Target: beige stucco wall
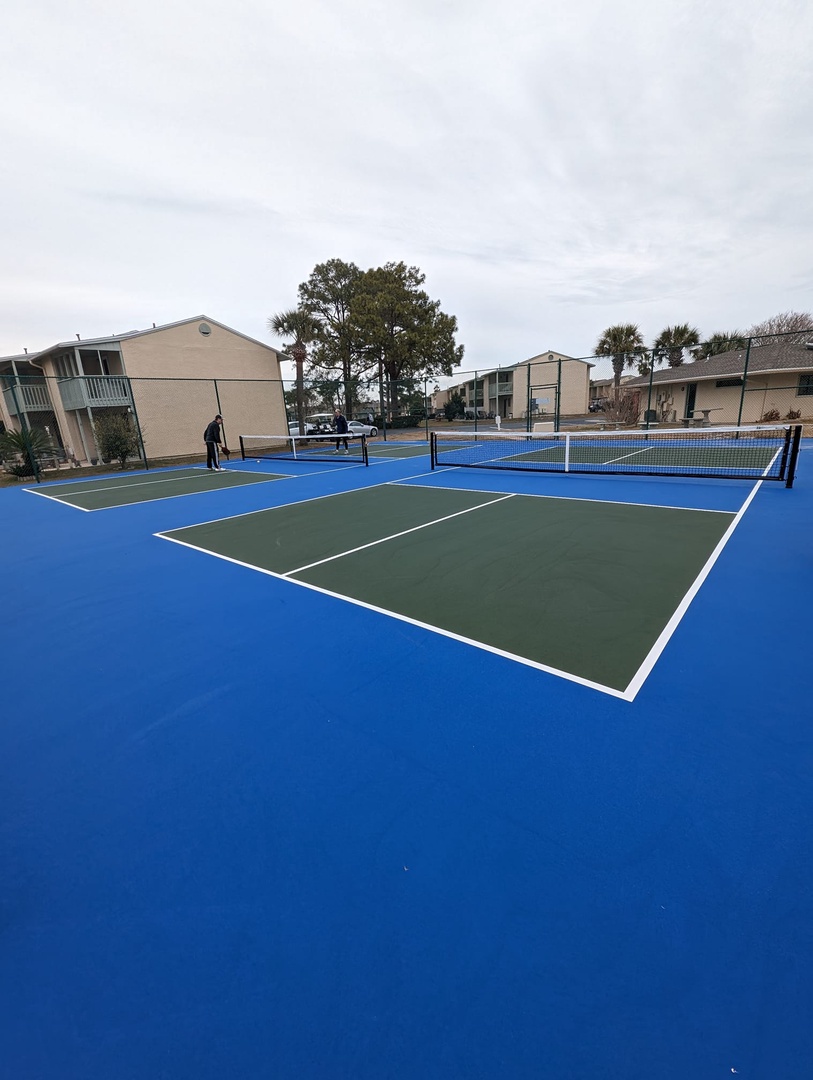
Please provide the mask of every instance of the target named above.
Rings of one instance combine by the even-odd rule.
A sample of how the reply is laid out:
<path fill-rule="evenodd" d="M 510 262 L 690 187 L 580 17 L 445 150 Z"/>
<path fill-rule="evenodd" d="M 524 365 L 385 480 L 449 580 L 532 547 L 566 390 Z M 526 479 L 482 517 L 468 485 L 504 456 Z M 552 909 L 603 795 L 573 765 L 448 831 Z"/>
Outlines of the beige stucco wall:
<path fill-rule="evenodd" d="M 559 415 L 584 415 L 588 410 L 590 365 L 584 361 L 561 358 L 561 389 L 559 407 Z M 555 406 L 555 396 L 557 383 L 559 376 L 559 359 L 554 353 L 555 359 L 540 361 L 534 360 L 530 362 L 532 391 L 531 396 L 538 399 L 546 397 L 550 398 L 550 404 L 542 406 L 546 413 L 553 413 Z M 527 367 L 524 365 L 515 372 L 514 402 L 516 415 L 518 401 L 523 414 L 527 397 Z M 544 386 L 544 390 L 533 389 Z"/>
<path fill-rule="evenodd" d="M 220 378 L 280 380 L 279 354 L 274 349 L 253 341 L 208 320 L 197 320 L 123 339 L 121 345 L 126 372 L 131 378 Z M 210 327 L 211 333 L 206 337 L 198 331 L 202 321 Z"/>
<path fill-rule="evenodd" d="M 202 319 L 123 340 L 122 345 L 126 372 L 130 379 L 148 458 L 159 458 L 205 454 L 202 432 L 218 411 L 224 415 L 224 432 L 231 449 L 239 449 L 239 434 L 283 434 L 288 431 L 278 352 L 206 320 L 212 332 L 206 337 L 198 329 Z"/>
<path fill-rule="evenodd" d="M 760 423 L 768 412 L 774 409 L 779 412 L 780 420 L 785 420 L 789 411 L 801 411 L 801 420 L 813 418 L 813 396 L 798 394 L 799 371 L 774 374 L 749 374 L 747 388 L 743 399 L 741 386 L 717 387 L 716 380 L 697 380 L 694 410 L 711 409 L 708 420 L 713 424 L 735 425 L 739 419 L 742 424 Z M 687 383 L 662 384 L 654 383 L 652 389 L 651 408 L 657 412 L 659 419 L 668 419 L 672 413 L 678 422 L 686 415 Z M 640 393 L 641 420 L 647 407 L 649 391 L 647 386 L 635 387 Z"/>

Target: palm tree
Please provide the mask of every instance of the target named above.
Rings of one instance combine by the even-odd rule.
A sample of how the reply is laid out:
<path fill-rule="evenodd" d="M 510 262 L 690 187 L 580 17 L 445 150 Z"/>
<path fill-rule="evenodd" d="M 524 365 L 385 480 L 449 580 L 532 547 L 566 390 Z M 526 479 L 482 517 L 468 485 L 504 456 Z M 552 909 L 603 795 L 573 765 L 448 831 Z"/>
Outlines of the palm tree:
<path fill-rule="evenodd" d="M 669 367 L 674 368 L 683 364 L 684 350 L 696 347 L 700 342 L 699 330 L 686 324 L 678 324 L 673 326 L 667 326 L 655 340 L 653 344 L 653 355 L 659 358 L 666 357 Z"/>
<path fill-rule="evenodd" d="M 747 339 L 740 331 L 729 333 L 718 332 L 714 334 L 705 342 L 701 345 L 699 351 L 703 358 L 719 355 L 733 351 L 747 348 Z"/>
<path fill-rule="evenodd" d="M 54 447 L 48 435 L 41 429 L 28 426 L 25 430 L 8 429 L 0 434 L 0 459 L 13 462 L 8 470 L 19 477 L 38 476 L 38 463 L 41 458 L 54 453 Z"/>
<path fill-rule="evenodd" d="M 618 396 L 621 376 L 625 367 L 632 367 L 640 361 L 642 354 L 646 352 L 642 336 L 639 327 L 635 324 L 619 324 L 605 329 L 597 344 L 595 351 L 598 356 L 611 356 L 614 375 L 614 385 L 616 397 Z"/>
<path fill-rule="evenodd" d="M 290 353 L 294 361 L 296 370 L 296 413 L 300 434 L 306 434 L 304 411 L 304 366 L 307 355 L 307 346 L 317 338 L 318 326 L 308 311 L 303 308 L 295 308 L 276 314 L 268 320 L 268 327 L 271 332 L 278 336 L 294 340 L 284 346 Z"/>

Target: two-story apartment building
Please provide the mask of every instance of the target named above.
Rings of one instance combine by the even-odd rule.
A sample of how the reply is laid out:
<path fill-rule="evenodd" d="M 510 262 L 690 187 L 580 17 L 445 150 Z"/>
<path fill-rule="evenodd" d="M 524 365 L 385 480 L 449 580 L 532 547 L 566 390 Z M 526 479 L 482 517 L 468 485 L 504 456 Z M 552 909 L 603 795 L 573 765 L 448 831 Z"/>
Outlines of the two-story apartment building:
<path fill-rule="evenodd" d="M 435 410 L 441 410 L 454 392 L 460 393 L 466 402 L 467 416 L 498 416 L 504 419 L 522 419 L 559 415 L 582 415 L 587 412 L 590 389 L 590 371 L 593 365 L 583 360 L 575 359 L 554 351 L 549 351 L 513 365 L 471 373 L 472 377 L 434 395 L 431 403 Z"/>
<path fill-rule="evenodd" d="M 240 433 L 286 431 L 286 421 L 279 351 L 207 317 L 199 316 L 166 325 L 86 340 L 64 341 L 35 353 L 0 358 L 0 422 L 19 431 L 23 424 L 44 431 L 53 446 L 57 457 L 82 463 L 100 460 L 94 433 L 94 419 L 106 411 L 129 412 L 143 434 L 144 446 L 151 458 L 172 458 L 201 452 L 203 427 L 218 411 L 224 415 L 233 443 Z"/>

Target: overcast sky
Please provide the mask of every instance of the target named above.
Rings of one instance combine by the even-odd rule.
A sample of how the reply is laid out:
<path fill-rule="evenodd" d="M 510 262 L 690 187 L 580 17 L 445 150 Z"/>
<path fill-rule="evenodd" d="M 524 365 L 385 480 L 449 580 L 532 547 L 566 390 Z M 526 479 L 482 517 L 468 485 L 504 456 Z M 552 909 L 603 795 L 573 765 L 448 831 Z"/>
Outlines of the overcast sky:
<path fill-rule="evenodd" d="M 280 348 L 265 328 L 268 316 L 295 305 L 297 286 L 319 262 L 338 257 L 364 269 L 398 259 L 423 269 L 429 294 L 458 319 L 465 369 L 514 363 L 547 349 L 588 356 L 605 326 L 636 321 L 649 341 L 667 324 L 689 321 L 705 335 L 745 327 L 784 310 L 813 310 L 813 4 L 808 0 L 393 0 L 233 0 L 229 3 L 143 0 L 126 8 L 107 1 L 13 0 L 0 17 L 0 278 L 0 355 L 38 350 L 61 340 L 118 333 L 203 314 Z"/>

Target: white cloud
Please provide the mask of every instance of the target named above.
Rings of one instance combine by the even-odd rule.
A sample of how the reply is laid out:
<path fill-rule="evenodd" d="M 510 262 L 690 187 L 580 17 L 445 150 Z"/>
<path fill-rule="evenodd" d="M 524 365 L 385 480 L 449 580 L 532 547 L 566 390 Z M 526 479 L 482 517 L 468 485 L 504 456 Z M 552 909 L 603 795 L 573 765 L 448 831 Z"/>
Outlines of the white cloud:
<path fill-rule="evenodd" d="M 295 302 L 296 288 L 317 263 L 336 256 L 364 267 L 401 259 L 425 270 L 428 290 L 457 318 L 470 366 L 514 362 L 548 347 L 586 356 L 609 323 L 635 320 L 650 337 L 671 321 L 691 321 L 707 333 L 743 326 L 781 310 L 811 307 L 813 216 L 807 191 L 813 155 L 808 134 L 813 88 L 807 54 L 813 15 L 804 0 L 639 3 L 578 0 L 479 2 L 312 0 L 273 9 L 254 0 L 231 4 L 146 1 L 128 10 L 86 1 L 72 7 L 36 0 L 9 13 L 0 43 L 0 188 L 5 219 L 0 257 L 0 354 L 36 349 L 77 332 L 87 336 L 204 313 L 267 341 L 266 318 Z"/>

